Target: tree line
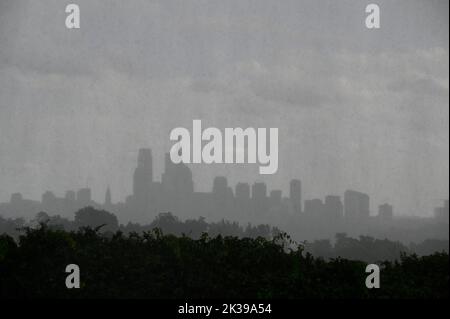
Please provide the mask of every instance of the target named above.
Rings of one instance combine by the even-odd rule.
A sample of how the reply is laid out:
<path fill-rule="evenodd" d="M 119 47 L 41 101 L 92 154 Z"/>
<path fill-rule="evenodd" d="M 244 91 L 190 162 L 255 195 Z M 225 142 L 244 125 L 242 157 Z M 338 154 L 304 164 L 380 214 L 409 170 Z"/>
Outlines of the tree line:
<path fill-rule="evenodd" d="M 293 243 L 288 235 L 281 233 L 271 239 L 261 238 L 242 238 L 220 235 L 212 237 L 205 233 L 196 239 L 185 236 L 164 235 L 158 228 L 140 233 L 132 232 L 125 234 L 120 231 L 112 233 L 101 233 L 99 228 L 83 227 L 75 231 L 53 228 L 43 223 L 37 228 L 26 227 L 16 240 L 5 234 L 0 236 L 0 297 L 5 298 L 226 298 L 428 298 L 448 298 L 448 276 L 449 257 L 447 253 L 437 253 L 427 256 L 408 255 L 402 254 L 399 260 L 378 262 L 381 272 L 381 288 L 368 290 L 365 284 L 367 262 L 339 258 L 317 258 L 305 251 L 303 246 Z M 68 264 L 75 264 L 80 267 L 81 287 L 77 289 L 67 289 L 65 285 L 65 269 Z"/>
<path fill-rule="evenodd" d="M 119 231 L 125 234 L 149 232 L 158 227 L 164 234 L 179 236 L 184 235 L 193 239 L 198 239 L 206 232 L 211 238 L 220 235 L 241 238 L 264 238 L 270 240 L 284 231 L 266 224 L 256 225 L 248 224 L 244 226 L 238 223 L 225 220 L 214 222 L 207 222 L 205 218 L 189 219 L 182 221 L 171 213 L 161 213 L 150 223 L 146 225 L 135 223 L 119 224 L 117 217 L 108 211 L 96 209 L 91 207 L 87 207 L 75 212 L 73 221 L 58 215 L 51 216 L 44 212 L 39 212 L 34 220 L 27 223 L 22 218 L 12 219 L 7 219 L 0 217 L 0 234 L 6 233 L 17 240 L 25 226 L 37 226 L 42 223 L 53 229 L 59 229 L 69 231 L 75 231 L 83 227 L 95 228 L 101 226 L 98 231 L 107 236 Z M 340 257 L 368 262 L 376 262 L 381 260 L 398 261 L 402 253 L 412 254 L 414 253 L 420 256 L 430 255 L 436 252 L 449 252 L 449 240 L 428 239 L 419 243 L 403 243 L 386 239 L 378 239 L 368 236 L 361 236 L 357 238 L 352 238 L 343 233 L 337 233 L 334 240 L 326 239 L 320 239 L 312 241 L 303 241 L 299 243 L 305 251 L 310 253 L 314 256 L 327 259 Z"/>

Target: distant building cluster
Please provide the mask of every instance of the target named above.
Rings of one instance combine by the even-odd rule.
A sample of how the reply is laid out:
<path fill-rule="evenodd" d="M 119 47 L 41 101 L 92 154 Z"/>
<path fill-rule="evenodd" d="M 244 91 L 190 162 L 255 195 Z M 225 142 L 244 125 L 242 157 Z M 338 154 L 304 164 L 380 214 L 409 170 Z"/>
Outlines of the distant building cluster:
<path fill-rule="evenodd" d="M 165 157 L 165 166 L 160 181 L 155 180 L 153 174 L 153 157 L 150 149 L 140 149 L 133 177 L 133 191 L 124 202 L 113 203 L 111 190 L 107 188 L 104 203 L 97 203 L 92 200 L 90 188 L 84 188 L 77 191 L 67 191 L 64 198 L 56 197 L 50 190 L 44 193 L 40 202 L 24 199 L 20 193 L 12 194 L 10 202 L 0 204 L 0 214 L 5 212 L 9 215 L 33 217 L 39 210 L 52 214 L 70 215 L 81 208 L 88 206 L 100 208 L 119 214 L 120 218 L 136 222 L 147 222 L 162 212 L 170 212 L 182 218 L 194 218 L 202 216 L 207 218 L 235 220 L 253 222 L 270 222 L 285 216 L 298 216 L 309 222 L 336 224 L 342 223 L 353 224 L 363 224 L 370 219 L 375 219 L 382 223 L 387 223 L 394 218 L 393 208 L 388 202 L 379 206 L 377 215 L 371 216 L 369 195 L 353 190 L 347 190 L 342 197 L 330 194 L 323 199 L 302 199 L 302 184 L 300 180 L 294 179 L 290 181 L 288 197 L 284 197 L 281 190 L 269 190 L 264 182 L 256 182 L 252 185 L 242 182 L 238 183 L 233 190 L 224 176 L 215 177 L 211 192 L 197 192 L 194 188 L 192 173 L 189 167 L 182 163 L 174 164 L 171 160 L 168 153 Z M 449 211 L 447 199 L 444 206 L 435 209 L 435 218 L 448 222 Z"/>

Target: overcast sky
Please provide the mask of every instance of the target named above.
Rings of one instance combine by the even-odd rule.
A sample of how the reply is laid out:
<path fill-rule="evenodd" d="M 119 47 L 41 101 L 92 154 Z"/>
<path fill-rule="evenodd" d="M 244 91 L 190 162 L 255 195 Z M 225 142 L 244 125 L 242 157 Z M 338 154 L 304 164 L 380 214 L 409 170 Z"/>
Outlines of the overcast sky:
<path fill-rule="evenodd" d="M 375 1 L 381 7 L 381 30 L 368 30 L 364 26 L 366 1 L 233 0 L 89 1 L 75 0 L 81 10 L 81 30 L 65 29 L 65 2 L 57 1 L 0 0 L 0 201 L 7 201 L 11 193 L 19 191 L 29 198 L 40 199 L 42 191 L 51 190 L 61 197 L 67 189 L 91 186 L 95 199 L 102 201 L 107 184 L 111 186 L 114 202 L 130 194 L 138 147 L 152 147 L 156 178 L 160 178 L 164 155 L 170 148 L 169 131 L 178 126 L 191 127 L 193 119 L 201 119 L 204 127 L 279 127 L 279 171 L 273 176 L 259 176 L 258 165 L 192 165 L 196 190 L 210 190 L 215 175 L 227 175 L 232 186 L 239 181 L 266 181 L 270 189 L 279 188 L 287 194 L 289 179 L 296 177 L 302 179 L 305 198 L 322 197 L 328 194 L 342 195 L 345 189 L 356 189 L 370 194 L 372 213 L 383 202 L 392 203 L 397 214 L 427 215 L 449 194 L 449 1 Z"/>

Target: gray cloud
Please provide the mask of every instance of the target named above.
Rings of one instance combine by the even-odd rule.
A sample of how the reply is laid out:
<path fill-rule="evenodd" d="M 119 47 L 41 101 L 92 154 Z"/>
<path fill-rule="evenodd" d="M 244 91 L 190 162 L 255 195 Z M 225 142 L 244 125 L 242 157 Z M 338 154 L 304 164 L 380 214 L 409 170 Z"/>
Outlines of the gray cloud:
<path fill-rule="evenodd" d="M 402 212 L 430 212 L 435 197 L 448 197 L 448 1 L 377 1 L 382 9 L 382 29 L 372 32 L 364 28 L 364 1 L 273 1 L 267 0 L 193 1 L 77 1 L 82 11 L 82 29 L 72 32 L 64 28 L 64 5 L 58 0 L 5 0 L 0 3 L 0 163 L 2 174 L 0 185 L 0 200 L 6 200 L 12 191 L 23 190 L 25 195 L 37 198 L 44 189 L 64 189 L 92 185 L 95 197 L 101 197 L 107 183 L 120 194 L 130 193 L 130 175 L 137 147 L 148 146 L 154 148 L 157 176 L 161 169 L 162 153 L 168 149 L 168 132 L 175 126 L 189 126 L 193 118 L 202 118 L 206 125 L 221 127 L 252 126 L 280 126 L 280 174 L 267 178 L 268 186 L 286 189 L 289 178 L 296 175 L 304 180 L 306 196 L 322 196 L 327 193 L 340 193 L 347 187 L 360 188 L 372 194 L 374 201 L 389 200 Z M 208 188 L 214 175 L 228 175 L 232 184 L 241 179 L 257 180 L 256 170 L 221 166 L 193 168 L 198 188 Z"/>

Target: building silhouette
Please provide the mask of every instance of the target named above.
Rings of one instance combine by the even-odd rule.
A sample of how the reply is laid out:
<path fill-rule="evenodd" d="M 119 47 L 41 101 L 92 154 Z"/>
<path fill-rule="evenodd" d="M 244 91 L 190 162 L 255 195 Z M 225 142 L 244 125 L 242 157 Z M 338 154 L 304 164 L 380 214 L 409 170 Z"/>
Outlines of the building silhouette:
<path fill-rule="evenodd" d="M 262 182 L 255 182 L 252 186 L 252 192 L 251 197 L 252 195 L 253 212 L 255 216 L 260 216 L 265 217 L 265 216 L 268 212 L 268 207 L 267 188 L 266 184 Z"/>
<path fill-rule="evenodd" d="M 329 195 L 325 197 L 324 209 L 324 213 L 326 217 L 326 218 L 330 218 L 333 220 L 338 220 L 342 218 L 343 218 L 343 212 L 344 210 L 342 202 L 340 196 L 330 195 Z"/>
<path fill-rule="evenodd" d="M 367 194 L 353 190 L 347 190 L 344 194 L 342 203 L 341 197 L 336 195 L 327 195 L 322 199 L 318 198 L 302 200 L 302 185 L 299 179 L 289 181 L 289 196 L 283 197 L 283 192 L 277 189 L 269 190 L 265 182 L 256 182 L 251 185 L 243 181 L 237 183 L 233 189 L 224 175 L 215 177 L 210 191 L 200 192 L 195 190 L 191 168 L 183 163 L 175 164 L 171 161 L 169 154 L 165 154 L 165 165 L 159 181 L 153 174 L 153 156 L 150 149 L 140 149 L 137 155 L 137 163 L 132 176 L 132 193 L 122 202 L 113 202 L 111 189 L 107 186 L 103 203 L 93 202 L 90 188 L 82 188 L 76 191 L 68 190 L 62 198 L 49 191 L 44 192 L 40 201 L 24 199 L 21 193 L 12 194 L 9 202 L 0 204 L 0 215 L 21 216 L 33 219 L 39 211 L 55 215 L 68 216 L 87 206 L 105 210 L 114 214 L 123 221 L 130 222 L 148 223 L 161 213 L 171 213 L 181 219 L 199 219 L 220 220 L 224 219 L 257 224 L 271 224 L 287 231 L 299 231 L 306 239 L 320 234 L 330 237 L 339 232 L 354 234 L 366 233 L 373 227 L 385 227 L 398 224 L 400 219 L 394 219 L 393 207 L 388 203 L 378 206 L 378 216 L 370 216 L 370 200 Z M 449 210 L 448 199 L 443 206 L 435 209 L 433 223 L 448 224 Z M 385 232 L 381 228 L 376 234 L 385 237 Z M 414 225 L 418 220 L 412 220 L 404 225 Z"/>
<path fill-rule="evenodd" d="M 282 191 L 280 190 L 272 190 L 269 197 L 270 207 L 276 207 L 281 205 L 282 203 Z"/>
<path fill-rule="evenodd" d="M 358 221 L 363 221 L 368 219 L 370 215 L 369 196 L 364 193 L 352 190 L 347 190 L 344 194 L 344 204 L 345 218 L 349 220 Z"/>
<path fill-rule="evenodd" d="M 387 203 L 383 204 L 378 206 L 378 218 L 383 222 L 391 221 L 393 218 L 393 206 Z"/>
<path fill-rule="evenodd" d="M 314 218 L 320 218 L 323 216 L 324 212 L 324 205 L 321 199 L 312 199 L 310 200 L 305 200 L 304 205 L 304 213 L 307 217 Z"/>
<path fill-rule="evenodd" d="M 153 163 L 152 154 L 150 149 L 139 149 L 137 168 L 136 166 L 133 177 L 133 201 L 136 211 L 140 214 L 145 214 L 148 210 L 150 206 L 151 193 L 153 180 Z"/>
<path fill-rule="evenodd" d="M 250 198 L 250 185 L 247 183 L 243 183 L 241 182 L 236 184 L 235 191 L 236 199 L 239 200 L 243 201 L 251 199 Z"/>
<path fill-rule="evenodd" d="M 300 213 L 302 212 L 301 202 L 302 204 L 301 189 L 301 181 L 297 179 L 293 179 L 290 183 L 290 191 L 289 196 L 292 203 L 292 207 L 295 213 Z"/>

